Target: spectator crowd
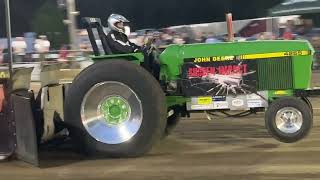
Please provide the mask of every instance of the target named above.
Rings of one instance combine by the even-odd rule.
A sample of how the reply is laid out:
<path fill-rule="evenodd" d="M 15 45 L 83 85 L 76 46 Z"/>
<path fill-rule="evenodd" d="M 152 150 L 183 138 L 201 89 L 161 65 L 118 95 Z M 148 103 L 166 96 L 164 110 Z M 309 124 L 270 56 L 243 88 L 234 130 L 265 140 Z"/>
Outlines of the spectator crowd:
<path fill-rule="evenodd" d="M 215 43 L 224 42 L 228 41 L 228 34 L 217 34 L 213 27 L 212 31 L 201 31 L 201 29 L 194 28 L 190 31 L 182 30 L 171 28 L 166 28 L 164 29 L 152 29 L 142 30 L 131 33 L 130 32 L 129 39 L 134 43 L 141 46 L 147 42 L 150 37 L 155 39 L 154 44 L 159 47 L 165 47 L 171 44 L 176 44 Z M 277 39 L 286 40 L 305 39 L 311 42 L 316 51 L 320 52 L 320 28 L 315 28 L 313 24 L 312 20 L 304 20 L 297 24 L 294 20 L 289 20 L 284 23 L 279 25 L 276 30 L 276 32 L 273 32 L 274 28 L 268 32 L 267 28 L 261 29 L 256 25 L 248 31 L 254 31 L 252 32 L 246 32 L 245 28 L 241 31 L 235 33 L 235 41 L 244 41 L 267 40 L 275 40 Z M 23 37 L 18 37 L 13 40 L 12 45 L 14 56 L 14 62 L 32 62 L 36 59 L 41 59 L 41 56 L 53 50 L 49 41 L 45 35 L 40 35 L 33 43 L 33 47 L 34 51 L 31 53 L 27 53 L 27 43 Z M 79 45 L 80 51 L 87 52 L 91 52 L 92 48 L 84 29 L 79 34 Z M 56 50 L 57 58 L 62 61 L 67 60 L 70 53 L 70 45 L 61 45 L 61 49 Z M 0 63 L 6 63 L 8 59 L 7 54 L 7 49 L 4 48 L 4 45 L 0 43 Z M 320 59 L 320 53 L 317 53 L 317 58 Z M 260 21 L 255 24 L 261 23 Z"/>

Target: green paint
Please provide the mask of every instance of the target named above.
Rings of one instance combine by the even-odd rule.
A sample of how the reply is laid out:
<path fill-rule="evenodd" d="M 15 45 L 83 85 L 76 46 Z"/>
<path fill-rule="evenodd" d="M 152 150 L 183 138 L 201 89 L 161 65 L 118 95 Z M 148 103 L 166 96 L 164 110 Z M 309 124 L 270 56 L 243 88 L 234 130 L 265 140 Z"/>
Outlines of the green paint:
<path fill-rule="evenodd" d="M 166 83 L 173 80 L 179 80 L 181 73 L 181 68 L 186 58 L 208 57 L 221 56 L 234 56 L 260 54 L 283 52 L 304 51 L 310 51 L 312 55 L 302 56 L 292 56 L 292 58 L 288 58 L 290 62 L 281 63 L 277 65 L 278 61 L 274 63 L 270 62 L 260 63 L 259 69 L 261 78 L 267 84 L 261 83 L 257 84 L 260 91 L 261 90 L 268 90 L 270 99 L 286 96 L 293 96 L 293 90 L 298 89 L 306 89 L 310 87 L 311 71 L 311 64 L 313 60 L 314 49 L 312 47 L 307 41 L 293 41 L 276 40 L 272 41 L 259 41 L 237 42 L 231 42 L 211 44 L 169 45 L 160 55 L 160 79 Z M 93 61 L 122 59 L 132 61 L 138 64 L 144 61 L 144 56 L 140 53 L 135 53 L 131 54 L 123 54 L 92 57 Z M 167 106 L 170 107 L 176 105 L 183 105 L 188 101 L 189 97 L 175 96 L 167 96 Z M 255 59 L 251 61 L 277 61 L 277 58 L 272 59 L 268 59 Z M 277 94 L 277 90 L 281 90 L 286 89 L 283 94 Z M 278 80 L 277 82 L 273 83 L 274 78 Z M 264 64 L 268 65 L 268 68 L 264 68 Z"/>
<path fill-rule="evenodd" d="M 294 89 L 306 89 L 310 87 L 312 73 L 311 66 L 312 68 L 312 64 L 313 56 L 295 56 L 297 57 L 293 57 L 293 73 L 294 85 Z"/>
<path fill-rule="evenodd" d="M 293 96 L 294 93 L 293 90 L 269 90 L 268 93 L 269 100 L 271 100 L 271 101 L 276 98 L 283 97 Z"/>
<path fill-rule="evenodd" d="M 100 110 L 103 115 L 104 118 L 108 124 L 114 125 L 118 125 L 124 122 L 129 118 L 131 109 L 127 101 L 122 98 L 118 96 L 112 96 L 103 101 L 101 105 Z"/>
<path fill-rule="evenodd" d="M 189 100 L 190 99 L 182 96 L 167 96 L 166 99 L 167 106 L 168 108 L 176 105 L 185 106 L 185 105 Z"/>
<path fill-rule="evenodd" d="M 181 72 L 181 67 L 185 58 L 205 57 L 214 56 L 235 56 L 249 54 L 271 53 L 278 52 L 296 51 L 305 50 L 310 50 L 314 53 L 312 46 L 306 41 L 293 41 L 276 40 L 272 41 L 259 41 L 237 42 L 233 42 L 210 44 L 201 44 L 179 45 L 172 45 L 165 49 L 165 51 L 160 55 L 160 59 L 161 67 L 163 68 L 161 73 L 165 77 L 167 81 L 179 79 Z M 304 62 L 299 63 L 299 65 L 303 64 L 304 67 L 308 66 L 313 59 L 307 56 L 304 56 L 299 59 L 303 59 Z M 301 73 L 302 69 L 294 72 L 295 73 Z M 307 69 L 303 69 L 304 72 Z"/>
<path fill-rule="evenodd" d="M 98 61 L 105 60 L 115 60 L 115 59 L 119 60 L 119 59 L 134 61 L 135 63 L 139 63 L 139 64 L 144 61 L 144 55 L 141 53 L 134 53 L 130 54 L 116 54 L 108 55 L 96 56 L 92 56 L 91 59 L 96 62 Z"/>

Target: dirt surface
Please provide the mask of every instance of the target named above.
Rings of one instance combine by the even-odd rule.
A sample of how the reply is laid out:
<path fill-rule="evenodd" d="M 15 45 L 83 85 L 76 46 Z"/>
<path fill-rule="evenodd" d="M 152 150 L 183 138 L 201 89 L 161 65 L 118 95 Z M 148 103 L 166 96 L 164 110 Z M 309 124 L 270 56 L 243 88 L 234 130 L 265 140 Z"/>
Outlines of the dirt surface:
<path fill-rule="evenodd" d="M 320 175 L 320 145 L 319 140 L 320 136 L 319 129 L 320 115 L 316 116 L 313 130 L 309 137 L 295 144 L 286 144 L 280 143 L 270 137 L 265 130 L 262 115 L 258 115 L 243 119 L 216 119 L 212 121 L 207 121 L 203 115 L 198 114 L 189 119 L 184 119 L 179 125 L 173 135 L 163 141 L 156 146 L 151 153 L 143 157 L 134 159 L 90 159 L 86 158 L 80 154 L 75 153 L 73 148 L 67 144 L 58 148 L 46 148 L 42 149 L 41 167 L 37 168 L 20 161 L 13 161 L 0 163 L 0 175 L 1 179 L 19 180 L 24 179 L 47 179 L 133 179 L 131 180 L 149 179 L 155 180 L 170 179 L 249 179 L 319 179 Z"/>
<path fill-rule="evenodd" d="M 89 159 L 80 154 L 78 154 L 71 144 L 66 143 L 65 145 L 56 147 L 43 147 L 41 155 L 41 167 L 35 167 L 20 161 L 13 161 L 0 163 L 0 179 L 16 180 L 43 179 L 47 180 L 56 179 L 89 180 L 87 179 L 138 180 L 144 179 L 151 180 L 163 180 L 172 179 L 195 180 L 218 179 L 237 180 L 241 179 L 246 180 L 257 180 L 264 179 L 268 180 L 289 179 L 313 179 L 315 180 L 320 178 L 320 112 L 319 114 L 320 103 L 319 99 L 313 99 L 313 104 L 316 111 L 314 119 L 314 127 L 311 133 L 306 139 L 294 144 L 287 144 L 279 143 L 268 135 L 264 127 L 264 119 L 262 114 L 248 117 L 243 119 L 221 118 L 208 121 L 203 114 L 193 114 L 191 119 L 183 119 L 171 136 L 161 142 L 147 155 L 143 157 L 134 159 Z M 319 78 L 319 74 L 315 74 L 314 79 Z"/>

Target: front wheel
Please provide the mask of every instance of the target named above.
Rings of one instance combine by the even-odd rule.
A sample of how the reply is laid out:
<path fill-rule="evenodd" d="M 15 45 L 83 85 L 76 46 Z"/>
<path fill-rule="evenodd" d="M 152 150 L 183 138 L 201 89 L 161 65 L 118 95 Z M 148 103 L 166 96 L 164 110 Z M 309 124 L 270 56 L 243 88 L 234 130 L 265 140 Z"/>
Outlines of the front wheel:
<path fill-rule="evenodd" d="M 99 62 L 87 68 L 75 79 L 68 92 L 65 102 L 65 121 L 69 127 L 70 133 L 72 138 L 86 149 L 91 154 L 96 154 L 114 157 L 134 157 L 142 155 L 150 150 L 154 143 L 159 140 L 164 131 L 166 114 L 165 96 L 158 82 L 146 71 L 141 67 L 130 62 L 120 60 Z"/>
<path fill-rule="evenodd" d="M 282 142 L 287 143 L 292 143 L 300 140 L 307 136 L 311 129 L 313 122 L 312 112 L 309 106 L 302 100 L 298 98 L 290 97 L 282 98 L 276 100 L 272 102 L 265 115 L 265 119 L 266 127 L 271 135 L 276 139 Z"/>

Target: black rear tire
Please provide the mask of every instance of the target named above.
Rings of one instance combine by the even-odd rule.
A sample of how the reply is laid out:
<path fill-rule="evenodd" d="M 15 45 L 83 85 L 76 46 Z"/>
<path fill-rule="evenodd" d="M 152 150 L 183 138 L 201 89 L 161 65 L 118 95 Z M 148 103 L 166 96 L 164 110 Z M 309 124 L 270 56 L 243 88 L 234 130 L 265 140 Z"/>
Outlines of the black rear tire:
<path fill-rule="evenodd" d="M 287 143 L 293 143 L 298 141 L 302 139 L 308 135 L 312 127 L 313 121 L 312 111 L 311 110 L 308 104 L 301 99 L 293 97 L 287 97 L 283 98 L 280 98 L 273 101 L 266 112 L 265 117 L 265 123 L 269 133 L 271 135 L 276 139 L 282 142 Z M 291 109 L 297 110 L 298 114 L 301 114 L 302 120 L 302 124 L 299 130 L 298 130 L 294 132 L 286 132 L 277 127 L 276 121 L 276 117 L 277 113 L 288 108 Z"/>
<path fill-rule="evenodd" d="M 101 61 L 90 66 L 80 73 L 74 81 L 68 91 L 65 101 L 65 121 L 68 125 L 71 137 L 81 146 L 83 146 L 87 153 L 94 155 L 100 155 L 112 157 L 135 157 L 140 156 L 148 152 L 152 147 L 161 137 L 164 131 L 166 120 L 166 112 L 165 95 L 157 81 L 145 70 L 140 66 L 128 61 L 120 60 L 110 60 L 106 61 Z M 117 144 L 109 144 L 98 141 L 88 133 L 82 122 L 80 109 L 85 96 L 92 87 L 102 82 L 106 82 L 107 81 L 118 82 L 124 84 L 132 89 L 139 98 L 140 98 L 143 112 L 142 121 L 141 125 L 137 133 L 129 140 L 125 142 Z"/>

